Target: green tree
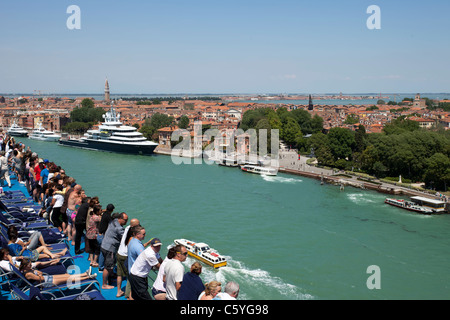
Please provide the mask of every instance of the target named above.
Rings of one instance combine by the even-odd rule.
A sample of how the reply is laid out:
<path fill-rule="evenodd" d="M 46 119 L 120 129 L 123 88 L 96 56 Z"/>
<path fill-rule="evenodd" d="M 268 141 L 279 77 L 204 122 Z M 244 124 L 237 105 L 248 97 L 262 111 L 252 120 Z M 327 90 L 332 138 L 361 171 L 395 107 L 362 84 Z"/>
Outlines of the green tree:
<path fill-rule="evenodd" d="M 349 114 L 344 122 L 346 124 L 354 124 L 359 123 L 360 120 L 358 116 L 354 114 Z"/>
<path fill-rule="evenodd" d="M 335 160 L 342 159 L 346 159 L 350 160 L 352 156 L 352 152 L 356 145 L 355 137 L 354 132 L 346 128 L 342 128 L 337 127 L 331 128 L 328 134 L 329 144 L 332 153 Z"/>
<path fill-rule="evenodd" d="M 418 122 L 407 119 L 404 117 L 399 117 L 391 122 L 391 123 L 385 125 L 382 131 L 388 135 L 395 134 L 400 134 L 409 131 L 413 131 L 421 129 Z"/>
<path fill-rule="evenodd" d="M 184 116 L 181 116 L 178 124 L 179 128 L 183 129 L 187 129 L 189 125 L 189 119 L 186 115 L 182 115 Z"/>
<path fill-rule="evenodd" d="M 94 102 L 88 98 L 84 98 L 81 103 L 81 107 L 75 107 L 70 114 L 70 118 L 72 122 L 86 122 L 84 123 L 92 122 L 94 123 L 101 122 L 103 118 L 102 117 L 105 112 L 102 108 L 95 108 Z"/>
<path fill-rule="evenodd" d="M 89 98 L 86 98 L 82 100 L 81 105 L 84 108 L 94 108 L 95 105 L 94 104 L 93 100 Z"/>
<path fill-rule="evenodd" d="M 300 137 L 302 136 L 302 134 L 300 126 L 293 118 L 288 118 L 288 119 L 287 123 L 283 125 L 283 127 L 281 139 L 286 143 L 291 146 L 295 145 Z"/>
<path fill-rule="evenodd" d="M 150 119 L 150 122 L 148 122 L 148 118 L 147 120 L 146 118 L 145 125 L 149 125 L 156 129 L 158 129 L 172 125 L 174 120 L 174 117 L 159 113 L 155 113 Z"/>
<path fill-rule="evenodd" d="M 436 153 L 432 156 L 426 160 L 426 169 L 424 175 L 424 180 L 427 185 L 431 185 L 437 189 L 447 191 L 447 189 L 450 184 L 450 161 L 449 157 L 441 153 Z"/>

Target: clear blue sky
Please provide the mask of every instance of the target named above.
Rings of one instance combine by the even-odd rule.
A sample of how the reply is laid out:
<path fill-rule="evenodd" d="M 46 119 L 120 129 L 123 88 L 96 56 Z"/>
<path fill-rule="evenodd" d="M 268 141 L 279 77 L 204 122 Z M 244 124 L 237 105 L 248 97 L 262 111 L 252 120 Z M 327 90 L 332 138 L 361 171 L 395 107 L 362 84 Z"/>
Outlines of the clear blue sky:
<path fill-rule="evenodd" d="M 450 1 L 362 0 L 343 1 L 307 0 L 229 0 L 225 1 L 173 0 L 139 0 L 117 1 L 95 0 L 17 0 L 0 2 L 0 93 L 32 93 L 34 89 L 50 93 L 103 93 L 105 77 L 110 81 L 111 93 L 317 93 L 333 92 L 354 93 L 371 92 L 382 93 L 450 92 Z M 70 30 L 66 27 L 67 7 L 74 4 L 81 8 L 81 30 Z M 368 6 L 374 4 L 381 8 L 381 30 L 369 30 L 366 26 Z"/>

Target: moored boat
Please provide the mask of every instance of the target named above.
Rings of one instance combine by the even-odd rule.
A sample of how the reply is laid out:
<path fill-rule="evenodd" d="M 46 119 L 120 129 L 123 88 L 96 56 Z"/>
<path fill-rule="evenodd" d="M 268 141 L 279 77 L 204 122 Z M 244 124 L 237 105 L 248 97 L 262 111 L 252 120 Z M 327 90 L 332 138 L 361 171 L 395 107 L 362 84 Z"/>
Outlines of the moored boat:
<path fill-rule="evenodd" d="M 173 241 L 176 245 L 180 244 L 185 246 L 187 250 L 189 255 L 205 263 L 206 264 L 215 268 L 223 267 L 227 265 L 227 261 L 225 257 L 221 255 L 204 243 L 196 243 L 192 241 L 184 239 L 177 239 Z"/>
<path fill-rule="evenodd" d="M 435 212 L 429 208 L 427 208 L 423 206 L 418 205 L 413 202 L 401 199 L 387 198 L 386 198 L 384 203 L 394 206 L 405 209 L 411 211 L 423 214 L 432 214 Z"/>
<path fill-rule="evenodd" d="M 29 137 L 31 139 L 43 141 L 58 141 L 61 137 L 62 136 L 54 133 L 54 132 L 47 130 L 43 127 L 41 123 L 40 123 L 38 127 L 34 129 L 33 130 Z"/>
<path fill-rule="evenodd" d="M 246 164 L 241 166 L 241 170 L 245 172 L 253 173 L 262 175 L 275 176 L 276 176 L 278 171 L 276 168 L 270 167 L 266 167 L 255 165 Z"/>
<path fill-rule="evenodd" d="M 7 134 L 11 136 L 24 137 L 28 136 L 28 131 L 16 124 L 16 122 L 14 121 L 10 128 L 7 130 Z"/>
<path fill-rule="evenodd" d="M 74 147 L 85 149 L 110 152 L 134 154 L 150 155 L 154 153 L 154 149 L 159 145 L 157 143 L 147 140 L 135 127 L 123 125 L 120 121 L 120 115 L 116 113 L 112 104 L 110 111 L 103 115 L 105 121 L 95 130 L 88 130 L 86 134 L 80 139 L 59 139 L 59 145 Z"/>

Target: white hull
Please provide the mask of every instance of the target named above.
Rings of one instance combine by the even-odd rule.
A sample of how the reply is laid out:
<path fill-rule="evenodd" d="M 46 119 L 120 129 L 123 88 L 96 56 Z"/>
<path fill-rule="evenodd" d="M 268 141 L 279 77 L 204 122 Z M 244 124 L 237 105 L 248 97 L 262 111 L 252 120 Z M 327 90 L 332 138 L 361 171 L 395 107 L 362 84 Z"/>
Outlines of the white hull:
<path fill-rule="evenodd" d="M 30 135 L 29 138 L 34 140 L 45 141 L 49 141 L 54 142 L 58 141 L 61 137 L 62 136 L 43 136 L 45 137 L 40 136 L 36 136 Z"/>

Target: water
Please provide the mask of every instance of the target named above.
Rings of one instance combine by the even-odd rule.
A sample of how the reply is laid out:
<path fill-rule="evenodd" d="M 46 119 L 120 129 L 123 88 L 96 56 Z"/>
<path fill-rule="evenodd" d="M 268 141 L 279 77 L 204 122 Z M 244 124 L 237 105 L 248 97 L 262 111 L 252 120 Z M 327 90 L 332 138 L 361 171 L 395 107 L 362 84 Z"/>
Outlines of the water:
<path fill-rule="evenodd" d="M 59 164 L 84 187 L 88 195 L 99 197 L 103 207 L 112 202 L 118 211 L 126 211 L 131 218 L 138 218 L 147 231 L 147 238 L 158 236 L 163 242 L 162 256 L 167 253 L 167 247 L 175 238 L 184 238 L 207 243 L 229 258 L 229 266 L 216 270 L 205 266 L 201 276 L 205 282 L 215 279 L 224 282 L 235 280 L 241 285 L 240 299 L 302 300 L 308 299 L 450 299 L 450 215 L 423 216 L 383 204 L 386 195 L 348 187 L 343 191 L 332 185 L 320 185 L 320 181 L 280 173 L 277 177 L 264 177 L 243 173 L 239 169 L 207 165 L 174 165 L 170 157 L 160 155 L 149 157 L 106 153 L 62 147 L 54 143 L 23 139 L 22 141 L 41 156 Z M 368 278 L 367 267 L 377 265 L 380 269 L 381 289 L 369 290 L 366 284 Z M 194 260 L 188 257 L 186 270 Z"/>

